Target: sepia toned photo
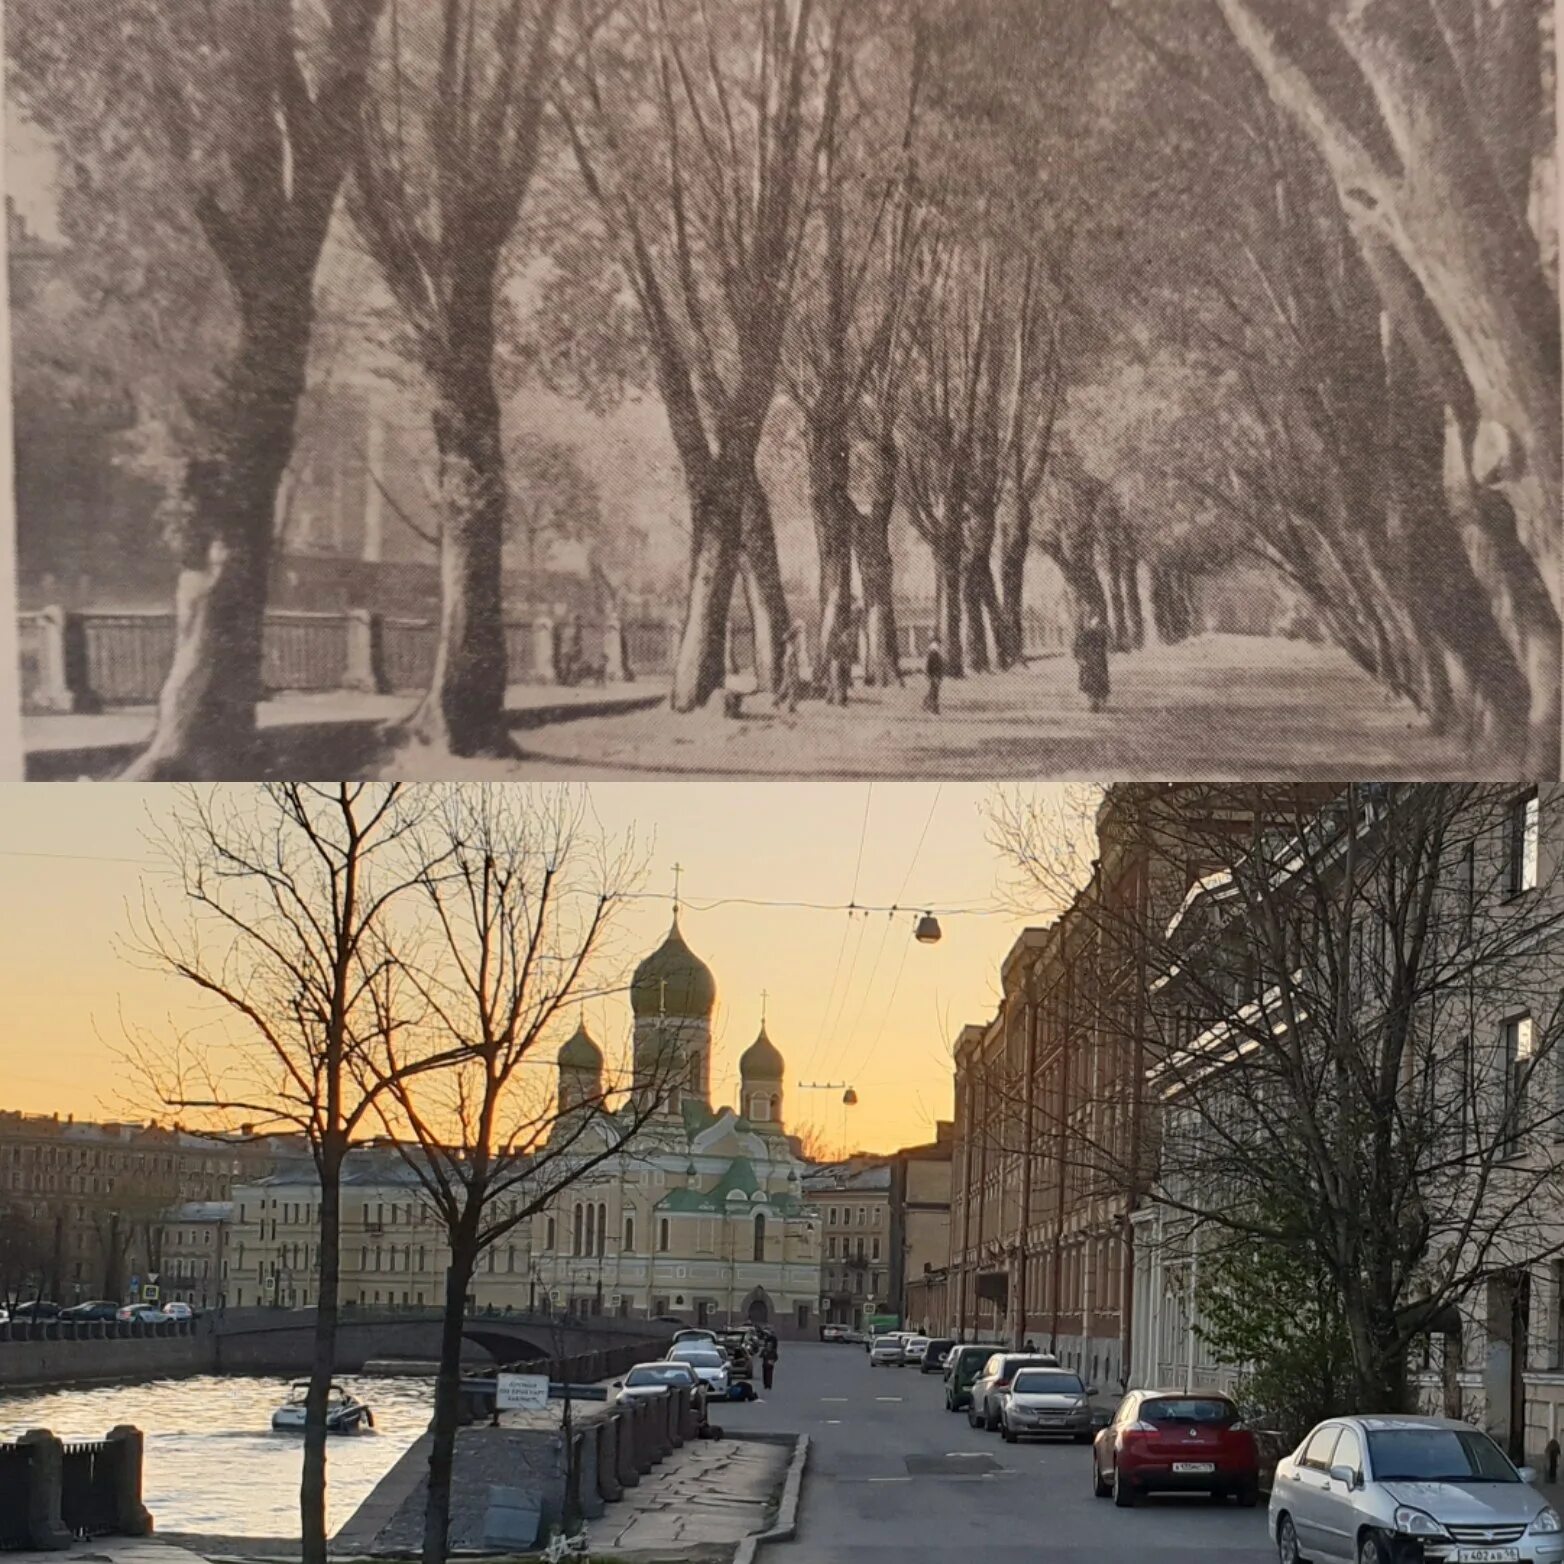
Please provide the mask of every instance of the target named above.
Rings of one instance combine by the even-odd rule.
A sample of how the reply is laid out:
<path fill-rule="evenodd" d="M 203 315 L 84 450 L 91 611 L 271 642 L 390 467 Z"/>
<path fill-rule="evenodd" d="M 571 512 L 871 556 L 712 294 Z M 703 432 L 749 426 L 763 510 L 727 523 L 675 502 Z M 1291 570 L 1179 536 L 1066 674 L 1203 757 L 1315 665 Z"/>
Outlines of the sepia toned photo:
<path fill-rule="evenodd" d="M 1551 777 L 1560 774 L 1560 424 L 1554 8 L 1549 0 L 7 0 L 5 91 L 21 725 L 28 777 L 155 780 L 325 777 Z"/>

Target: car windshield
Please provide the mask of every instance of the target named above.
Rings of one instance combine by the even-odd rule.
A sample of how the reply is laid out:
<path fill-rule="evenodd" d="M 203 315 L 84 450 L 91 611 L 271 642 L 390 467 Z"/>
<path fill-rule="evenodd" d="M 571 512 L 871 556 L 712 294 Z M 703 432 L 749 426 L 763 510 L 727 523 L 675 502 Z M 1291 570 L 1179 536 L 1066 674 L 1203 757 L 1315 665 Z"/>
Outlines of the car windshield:
<path fill-rule="evenodd" d="M 723 1360 L 716 1352 L 681 1351 L 677 1354 L 680 1360 L 689 1364 L 693 1367 L 716 1368 L 722 1366 Z"/>
<path fill-rule="evenodd" d="M 1418 1428 L 1371 1431 L 1368 1435 L 1368 1448 L 1374 1479 L 1380 1481 L 1519 1482 L 1519 1474 L 1492 1439 L 1477 1429 Z"/>
<path fill-rule="evenodd" d="M 1020 1395 L 1084 1395 L 1084 1385 L 1078 1376 L 1072 1373 L 1036 1369 L 1022 1371 L 1016 1375 L 1012 1387 L 1014 1393 Z"/>
<path fill-rule="evenodd" d="M 688 1383 L 689 1377 L 683 1365 L 670 1365 L 666 1367 L 640 1367 L 632 1369 L 625 1382 L 627 1387 L 659 1386 L 675 1385 Z"/>
<path fill-rule="evenodd" d="M 948 1351 L 954 1343 L 947 1339 L 936 1339 L 930 1341 L 928 1345 L 930 1350 L 942 1351 Z"/>
<path fill-rule="evenodd" d="M 1145 1401 L 1140 1410 L 1140 1419 L 1153 1423 L 1187 1423 L 1225 1425 L 1237 1421 L 1237 1413 L 1232 1403 L 1218 1398 L 1164 1398 Z"/>

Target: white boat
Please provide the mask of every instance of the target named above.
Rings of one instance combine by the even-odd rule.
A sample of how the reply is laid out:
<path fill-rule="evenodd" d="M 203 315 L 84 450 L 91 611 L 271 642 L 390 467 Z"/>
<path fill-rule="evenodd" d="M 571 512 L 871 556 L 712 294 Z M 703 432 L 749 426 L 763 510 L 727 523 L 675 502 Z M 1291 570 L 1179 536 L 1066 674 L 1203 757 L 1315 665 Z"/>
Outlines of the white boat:
<path fill-rule="evenodd" d="M 332 1383 L 327 1391 L 326 1426 L 329 1433 L 355 1432 L 364 1427 L 374 1428 L 373 1416 L 370 1408 L 336 1383 Z M 292 1386 L 288 1401 L 273 1413 L 271 1427 L 277 1431 L 303 1431 L 306 1421 L 306 1404 L 309 1387 L 309 1381 L 299 1381 Z"/>

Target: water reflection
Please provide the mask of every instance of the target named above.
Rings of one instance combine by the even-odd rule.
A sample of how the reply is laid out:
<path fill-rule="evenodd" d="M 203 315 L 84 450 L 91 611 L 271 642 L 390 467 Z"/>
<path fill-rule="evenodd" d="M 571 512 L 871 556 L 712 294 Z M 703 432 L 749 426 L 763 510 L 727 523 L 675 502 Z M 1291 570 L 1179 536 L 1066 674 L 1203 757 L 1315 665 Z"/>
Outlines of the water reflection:
<path fill-rule="evenodd" d="M 302 1435 L 271 1432 L 270 1415 L 287 1397 L 292 1381 L 282 1377 L 224 1375 L 0 1395 L 0 1436 L 13 1436 L 30 1428 L 48 1428 L 61 1437 L 99 1438 L 118 1423 L 134 1424 L 146 1434 L 145 1501 L 160 1531 L 247 1537 L 297 1537 Z M 376 1429 L 331 1438 L 328 1444 L 328 1525 L 332 1531 L 343 1524 L 405 1449 L 427 1427 L 433 1400 L 432 1379 L 343 1375 L 337 1381 L 371 1406 Z"/>

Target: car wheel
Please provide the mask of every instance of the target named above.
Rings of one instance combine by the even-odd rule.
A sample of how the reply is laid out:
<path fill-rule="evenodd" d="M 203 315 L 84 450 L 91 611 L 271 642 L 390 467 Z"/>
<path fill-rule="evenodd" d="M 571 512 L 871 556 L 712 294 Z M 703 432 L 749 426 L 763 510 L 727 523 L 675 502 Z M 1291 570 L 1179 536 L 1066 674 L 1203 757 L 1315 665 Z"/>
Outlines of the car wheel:
<path fill-rule="evenodd" d="M 975 1409 L 970 1403 L 966 1410 L 969 1427 L 975 1429 L 980 1426 L 975 1414 Z"/>
<path fill-rule="evenodd" d="M 1115 1505 L 1121 1508 L 1133 1507 L 1136 1503 L 1138 1495 L 1132 1482 L 1125 1478 L 1121 1468 L 1115 1466 L 1112 1482 L 1112 1494 Z"/>
<path fill-rule="evenodd" d="M 1236 1496 L 1238 1505 L 1244 1508 L 1255 1508 L 1259 1501 L 1259 1490 L 1257 1481 L 1247 1480 L 1237 1488 Z"/>
<path fill-rule="evenodd" d="M 1093 1493 L 1095 1497 L 1100 1499 L 1109 1497 L 1111 1490 L 1109 1483 L 1104 1479 L 1098 1466 L 1094 1454 L 1092 1466 Z"/>
<path fill-rule="evenodd" d="M 1005 1442 L 1013 1444 L 1017 1442 L 1017 1435 L 1008 1424 L 1002 1421 L 1000 1431 Z"/>
<path fill-rule="evenodd" d="M 1279 1519 L 1277 1529 L 1277 1543 L 1279 1564 L 1309 1564 L 1299 1549 L 1296 1531 L 1292 1517 L 1284 1513 Z"/>
<path fill-rule="evenodd" d="M 1382 1539 L 1377 1533 L 1369 1532 L 1360 1539 L 1358 1554 L 1358 1564 L 1389 1564 L 1389 1554 Z"/>
<path fill-rule="evenodd" d="M 1094 1441 L 1094 1436 L 1089 1432 L 1075 1434 L 1075 1443 L 1083 1445 L 1091 1445 Z"/>

